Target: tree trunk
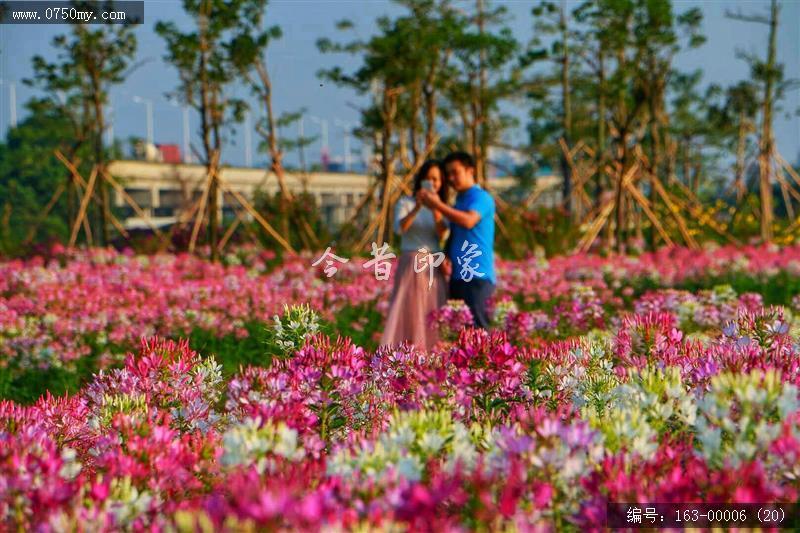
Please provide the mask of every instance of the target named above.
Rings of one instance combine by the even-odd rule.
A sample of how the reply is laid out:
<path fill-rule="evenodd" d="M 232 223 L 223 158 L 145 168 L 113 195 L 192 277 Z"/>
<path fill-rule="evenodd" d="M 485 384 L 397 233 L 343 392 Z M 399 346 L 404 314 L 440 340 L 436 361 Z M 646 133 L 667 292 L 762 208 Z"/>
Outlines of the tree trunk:
<path fill-rule="evenodd" d="M 75 207 L 76 197 L 76 190 L 75 179 L 71 172 L 70 173 L 68 178 L 67 191 L 67 213 L 68 225 L 67 227 L 71 229 L 74 225 L 76 213 Z"/>
<path fill-rule="evenodd" d="M 605 60 L 603 50 L 600 50 L 598 54 L 598 61 L 599 69 L 598 74 L 599 80 L 598 84 L 597 135 L 597 148 L 596 155 L 597 173 L 595 187 L 595 207 L 600 207 L 603 187 L 603 179 L 605 172 L 604 167 L 606 151 L 606 116 L 607 112 L 606 105 Z"/>
<path fill-rule="evenodd" d="M 419 81 L 414 83 L 411 92 L 411 102 L 409 132 L 409 143 L 410 145 L 413 163 L 416 163 L 420 155 L 419 136 L 419 127 L 418 113 L 421 106 L 422 91 Z"/>
<path fill-rule="evenodd" d="M 694 162 L 694 172 L 695 194 L 699 192 L 702 181 L 702 164 L 700 156 L 698 155 Z"/>
<path fill-rule="evenodd" d="M 673 139 L 669 138 L 665 138 L 665 142 L 667 154 L 666 169 L 666 175 L 668 180 L 675 179 L 675 175 L 677 162 L 677 143 Z"/>
<path fill-rule="evenodd" d="M 206 161 L 206 174 L 211 177 L 209 183 L 207 211 L 208 219 L 208 234 L 212 262 L 218 259 L 217 238 L 218 186 L 216 172 L 219 165 L 218 155 L 212 146 L 211 131 L 215 130 L 216 112 L 213 106 L 214 97 L 210 94 L 212 90 L 208 77 L 208 44 L 206 32 L 207 24 L 199 22 L 200 55 L 199 59 L 200 93 L 201 131 Z M 199 212 L 197 216 L 203 216 Z"/>
<path fill-rule="evenodd" d="M 293 196 L 285 182 L 285 174 L 282 165 L 282 152 L 278 146 L 277 131 L 274 116 L 271 98 L 271 80 L 264 64 L 260 62 L 256 64 L 256 69 L 262 85 L 262 97 L 266 110 L 268 129 L 268 136 L 267 140 L 271 159 L 271 170 L 275 173 L 284 204 L 293 201 Z"/>
<path fill-rule="evenodd" d="M 488 167 L 487 163 L 489 138 L 489 123 L 487 99 L 488 73 L 488 68 L 486 64 L 486 48 L 482 45 L 479 55 L 479 92 L 477 102 L 478 113 L 474 116 L 480 129 L 476 133 L 479 137 L 476 161 L 479 182 L 486 188 L 488 179 L 487 171 Z M 477 6 L 477 23 L 480 36 L 483 37 L 485 29 L 485 21 L 484 0 L 476 0 Z"/>
<path fill-rule="evenodd" d="M 690 166 L 691 164 L 689 154 L 689 141 L 686 139 L 684 139 L 682 148 L 682 167 L 683 181 L 685 185 L 691 189 L 692 187 L 690 171 Z"/>
<path fill-rule="evenodd" d="M 435 50 L 435 58 L 432 62 L 429 70 L 427 74 L 423 91 L 425 127 L 424 153 L 433 153 L 432 147 L 435 141 L 436 133 L 436 123 L 437 108 L 438 104 L 435 83 L 439 65 L 439 52 Z"/>
<path fill-rule="evenodd" d="M 735 184 L 737 203 L 740 203 L 745 193 L 745 178 L 744 174 L 745 170 L 745 159 L 746 137 L 747 132 L 746 123 L 746 119 L 744 111 L 740 112 L 738 129 L 735 174 Z"/>
<path fill-rule="evenodd" d="M 220 226 L 220 212 L 221 206 L 219 200 L 219 177 L 221 150 L 221 138 L 219 130 L 221 122 L 219 97 L 221 96 L 216 88 L 212 93 L 212 128 L 213 136 L 212 161 L 213 179 L 211 180 L 209 194 L 209 244 L 211 248 L 211 261 L 216 262 L 219 258 L 219 249 L 218 249 Z"/>
<path fill-rule="evenodd" d="M 777 0 L 772 0 L 771 5 L 769 44 L 766 68 L 763 105 L 763 116 L 760 153 L 760 185 L 761 207 L 761 237 L 764 242 L 770 242 L 773 236 L 772 227 L 773 216 L 772 195 L 772 163 L 774 144 L 772 122 L 774 90 L 774 72 L 776 68 L 776 48 L 778 13 L 778 7 Z"/>
<path fill-rule="evenodd" d="M 618 251 L 621 255 L 626 252 L 626 238 L 627 234 L 626 229 L 627 222 L 625 200 L 625 189 L 623 183 L 624 176 L 628 170 L 628 149 L 627 142 L 629 134 L 626 129 L 620 128 L 620 142 L 621 144 L 619 158 L 617 184 L 615 200 L 616 220 L 616 239 Z"/>
<path fill-rule="evenodd" d="M 267 116 L 267 143 L 269 148 L 271 163 L 270 167 L 277 179 L 281 197 L 279 209 L 281 222 L 281 230 L 286 239 L 290 240 L 290 213 L 295 213 L 292 205 L 294 198 L 286 184 L 285 175 L 282 163 L 282 152 L 279 147 L 271 97 L 271 80 L 266 67 L 262 62 L 258 62 L 255 67 L 261 83 L 261 93 Z M 304 232 L 300 231 L 301 238 Z"/>
<path fill-rule="evenodd" d="M 622 181 L 624 173 L 622 170 L 617 179 L 617 185 L 615 199 L 616 225 L 616 241 L 618 253 L 623 254 L 625 253 L 625 243 L 624 222 L 625 218 L 624 214 L 623 189 Z"/>
<path fill-rule="evenodd" d="M 480 114 L 478 98 L 473 89 L 473 96 L 471 104 L 471 110 L 472 112 L 468 131 L 471 144 L 470 149 L 474 158 L 476 169 L 475 179 L 482 187 L 485 183 L 485 176 L 483 172 L 484 164 L 484 155 L 481 150 L 482 147 L 480 137 Z"/>
<path fill-rule="evenodd" d="M 110 243 L 108 227 L 110 222 L 110 213 L 108 188 L 105 178 L 105 162 L 103 142 L 103 135 L 105 127 L 103 104 L 101 97 L 102 89 L 99 78 L 99 72 L 95 69 L 91 72 L 92 84 L 92 97 L 94 108 L 95 119 L 94 128 L 94 149 L 95 161 L 100 179 L 98 184 L 101 203 L 100 230 L 99 234 L 102 245 L 106 246 Z"/>
<path fill-rule="evenodd" d="M 561 82 L 563 114 L 562 115 L 562 126 L 564 139 L 568 149 L 572 149 L 572 121 L 570 91 L 568 40 L 568 31 L 565 4 L 563 0 L 560 7 L 560 25 L 562 32 Z M 565 155 L 562 150 L 561 158 L 561 162 L 563 181 L 563 187 L 562 191 L 563 203 L 569 216 L 573 216 L 572 201 L 572 183 L 571 168 Z"/>
<path fill-rule="evenodd" d="M 391 150 L 391 142 L 394 131 L 394 121 L 396 113 L 396 106 L 397 96 L 395 91 L 385 86 L 383 93 L 382 114 L 383 125 L 381 139 L 381 171 L 383 179 L 383 186 L 381 196 L 381 221 L 378 230 L 377 239 L 378 245 L 386 241 L 386 230 L 391 231 L 390 220 L 390 194 L 394 172 L 394 155 Z"/>

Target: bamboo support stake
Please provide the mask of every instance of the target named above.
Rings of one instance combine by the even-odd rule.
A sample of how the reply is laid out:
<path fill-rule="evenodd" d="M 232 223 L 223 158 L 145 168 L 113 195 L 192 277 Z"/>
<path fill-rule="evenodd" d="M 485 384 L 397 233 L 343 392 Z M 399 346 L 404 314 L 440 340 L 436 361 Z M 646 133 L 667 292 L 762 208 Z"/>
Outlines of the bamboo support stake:
<path fill-rule="evenodd" d="M 378 223 L 377 234 L 379 238 L 384 238 L 387 223 L 389 216 L 390 204 L 394 206 L 394 202 L 391 201 L 392 196 L 392 192 L 394 189 L 393 184 L 390 180 L 384 188 L 384 196 L 380 208 L 380 213 L 378 219 Z"/>
<path fill-rule="evenodd" d="M 250 236 L 253 240 L 253 242 L 259 242 L 258 236 L 253 230 L 247 223 L 244 216 L 243 207 L 239 206 L 240 209 L 233 208 L 236 215 L 237 220 L 239 220 L 240 224 Z"/>
<path fill-rule="evenodd" d="M 205 209 L 212 183 L 215 178 L 219 181 L 218 166 L 220 154 L 219 150 L 214 150 L 211 154 L 209 170 L 201 197 L 196 219 L 194 223 L 189 245 L 189 253 L 193 253 L 196 245 L 197 238 L 199 234 L 199 228 L 205 216 Z"/>
<path fill-rule="evenodd" d="M 137 203 L 131 198 L 121 185 L 120 185 L 103 169 L 101 173 L 101 178 L 109 182 L 116 191 L 120 193 L 123 198 L 145 221 L 163 241 L 163 236 L 158 228 L 154 225 L 150 219 Z M 70 170 L 76 182 L 82 186 L 86 186 L 85 182 L 75 166 L 58 150 L 55 150 L 56 157 Z M 118 219 L 109 213 L 111 222 L 115 227 L 125 238 L 130 238 L 127 231 Z M 96 192 L 93 192 L 93 196 L 96 196 Z"/>
<path fill-rule="evenodd" d="M 599 213 L 601 212 L 605 205 L 604 203 L 597 206 L 587 213 L 579 223 L 579 227 L 585 226 L 587 224 L 591 221 L 595 220 Z"/>
<path fill-rule="evenodd" d="M 285 250 L 291 254 L 296 255 L 297 253 L 290 244 L 289 242 L 284 239 L 240 193 L 231 187 L 219 176 L 216 177 L 221 187 L 226 191 L 231 193 L 236 199 L 257 221 Z"/>
<path fill-rule="evenodd" d="M 793 196 L 796 200 L 800 201 L 800 193 L 797 192 L 792 184 L 785 178 L 784 171 L 789 174 L 799 187 L 800 185 L 800 176 L 798 176 L 795 170 L 784 160 L 778 155 L 776 159 L 778 166 L 776 175 L 779 182 L 786 185 L 787 192 Z"/>
<path fill-rule="evenodd" d="M 706 219 L 702 212 L 702 207 L 703 203 L 697 197 L 686 185 L 676 179 L 674 183 L 686 194 L 689 199 L 688 201 L 684 201 L 672 196 L 673 200 L 686 210 L 701 224 L 709 227 L 723 237 L 733 244 L 740 246 L 741 242 L 730 234 L 721 226 L 711 218 Z M 737 214 L 741 203 L 737 202 Z M 735 214 L 730 224 L 734 222 L 736 215 Z M 751 160 L 750 166 L 753 164 Z"/>
<path fill-rule="evenodd" d="M 580 242 L 578 248 L 579 251 L 587 251 L 607 221 L 610 215 L 614 210 L 614 200 L 610 200 L 590 226 L 589 231 Z M 639 167 L 638 161 L 630 167 L 621 180 L 620 186 L 625 190 L 629 182 L 632 182 L 634 176 Z"/>
<path fill-rule="evenodd" d="M 781 155 L 776 152 L 775 157 L 781 165 L 792 178 L 799 187 L 800 185 L 800 176 L 794 169 Z"/>
<path fill-rule="evenodd" d="M 512 240 L 510 235 L 505 225 L 502 221 L 498 213 L 495 213 L 494 218 L 496 224 L 501 233 L 506 239 L 509 243 L 512 249 L 516 254 L 521 256 L 519 249 L 518 244 Z"/>
<path fill-rule="evenodd" d="M 786 234 L 790 233 L 795 229 L 799 227 L 800 227 L 800 214 L 792 223 L 783 230 L 783 233 Z"/>
<path fill-rule="evenodd" d="M 248 232 L 255 242 L 258 242 L 258 237 L 248 225 L 241 210 L 233 208 L 236 215 L 236 219 L 227 230 L 218 247 L 219 252 L 222 253 L 223 250 L 228 241 L 232 236 L 236 228 L 240 225 Z"/>
<path fill-rule="evenodd" d="M 55 205 L 60 197 L 66 189 L 66 184 L 61 182 L 42 212 L 32 226 L 22 244 L 25 247 L 33 238 L 39 226 L 44 220 Z"/>
<path fill-rule="evenodd" d="M 675 200 L 678 205 L 688 212 L 697 220 L 698 224 L 709 227 L 723 237 L 733 244 L 738 246 L 742 243 L 726 231 L 712 218 L 704 215 L 700 209 L 683 200 L 675 198 Z"/>
<path fill-rule="evenodd" d="M 689 199 L 689 202 L 699 208 L 703 206 L 703 202 L 698 198 L 696 194 L 683 183 L 679 180 L 676 179 L 674 182 Z"/>
<path fill-rule="evenodd" d="M 73 225 L 73 226 L 68 246 L 70 248 L 74 247 L 79 230 L 80 225 L 84 219 L 92 194 L 97 176 L 97 167 L 93 167 L 89 179 L 86 191 L 81 201 L 77 217 Z"/>
<path fill-rule="evenodd" d="M 106 181 L 121 195 L 123 199 L 145 222 L 160 240 L 164 241 L 165 237 L 163 233 L 155 224 L 149 216 L 135 201 L 125 190 L 123 186 L 118 183 L 113 177 L 104 170 L 101 172 Z"/>
<path fill-rule="evenodd" d="M 591 201 L 585 189 L 586 184 L 597 171 L 597 165 L 580 165 L 580 172 L 576 167 L 576 173 L 579 178 L 575 180 L 574 184 L 581 196 L 581 198 L 586 204 L 591 205 Z"/>
<path fill-rule="evenodd" d="M 175 221 L 169 230 L 166 234 L 164 239 L 159 247 L 159 252 L 163 252 L 167 250 L 172 241 L 176 231 L 181 225 L 193 219 L 194 215 L 200 204 L 200 197 L 190 203 L 189 209 L 185 209 L 178 213 Z"/>
<path fill-rule="evenodd" d="M 629 183 L 625 185 L 627 190 L 640 206 L 666 243 L 670 246 L 675 245 L 665 230 L 655 214 L 651 209 L 649 203 L 638 188 Z"/>
<path fill-rule="evenodd" d="M 381 225 L 385 222 L 385 212 L 388 212 L 388 204 L 394 205 L 400 195 L 401 191 L 397 188 L 387 187 L 388 203 L 385 198 L 381 209 L 381 216 L 373 218 L 361 238 L 356 245 L 356 249 L 362 249 L 368 242 L 371 234 Z M 434 146 L 438 143 L 439 137 L 438 134 L 433 142 L 409 170 L 401 182 L 407 186 L 410 182 L 423 163 L 429 156 Z"/>
<path fill-rule="evenodd" d="M 241 222 L 241 217 L 237 211 L 237 217 L 234 221 L 228 228 L 219 243 L 218 248 L 220 255 L 223 251 L 227 242 L 233 234 Z"/>
<path fill-rule="evenodd" d="M 786 178 L 784 174 L 784 169 L 779 167 L 776 174 L 777 178 L 779 182 L 785 185 L 787 193 L 797 201 L 800 202 L 800 194 Z"/>
<path fill-rule="evenodd" d="M 584 202 L 590 208 L 591 202 L 583 187 L 584 184 L 589 178 L 593 172 L 584 177 L 584 173 L 578 170 L 576 163 L 575 165 L 574 156 L 583 148 L 583 141 L 579 141 L 571 151 L 563 138 L 559 138 L 559 144 L 570 168 L 573 175 L 577 175 L 578 179 L 574 181 L 570 198 L 562 198 L 562 205 L 566 206 L 569 201 L 574 197 L 578 198 L 580 202 Z"/>
<path fill-rule="evenodd" d="M 603 227 L 607 222 L 614 209 L 614 199 L 610 199 L 599 209 L 597 215 L 588 225 L 588 229 L 576 246 L 575 252 L 584 252 L 589 249 L 592 244 Z"/>
<path fill-rule="evenodd" d="M 185 222 L 189 221 L 193 219 L 198 208 L 200 204 L 200 198 L 197 198 L 195 201 L 191 202 L 191 205 L 189 209 L 182 212 L 176 218 L 176 224 L 181 224 Z"/>
<path fill-rule="evenodd" d="M 83 179 L 78 172 L 75 166 L 66 159 L 57 148 L 54 153 L 67 167 L 73 175 L 73 180 L 82 183 Z M 85 233 L 87 237 L 87 243 L 91 246 L 93 242 L 91 230 L 88 221 L 84 220 L 83 223 Z M 82 201 L 82 198 L 80 188 L 76 187 L 79 200 Z"/>
<path fill-rule="evenodd" d="M 604 225 L 605 225 L 614 209 L 614 201 L 610 200 L 604 206 L 596 218 L 591 224 L 589 230 L 579 242 L 576 250 L 580 252 L 585 252 L 589 249 Z"/>
<path fill-rule="evenodd" d="M 93 246 L 93 238 L 91 228 L 87 218 L 84 216 L 82 223 L 87 240 L 87 243 L 90 247 Z M 81 187 L 80 182 L 76 182 L 76 193 L 79 204 L 82 202 L 84 193 Z"/>
<path fill-rule="evenodd" d="M 648 174 L 651 184 L 655 189 L 658 195 L 667 207 L 668 210 L 675 221 L 684 240 L 689 247 L 696 249 L 700 246 L 689 231 L 685 221 L 667 192 L 658 178 L 652 174 Z"/>
<path fill-rule="evenodd" d="M 130 234 L 117 218 L 113 214 L 109 214 L 109 218 L 112 224 L 122 236 L 126 239 L 130 239 Z"/>
<path fill-rule="evenodd" d="M 785 207 L 787 211 L 789 218 L 794 219 L 795 217 L 794 211 L 789 193 L 789 189 L 785 180 L 782 175 L 782 171 L 779 167 L 775 175 L 780 187 Z M 792 189 L 790 190 L 796 194 L 796 192 Z"/>
<path fill-rule="evenodd" d="M 374 217 L 368 226 L 366 231 L 356 245 L 356 249 L 362 249 L 368 242 L 371 234 L 382 224 L 385 219 L 386 214 L 384 213 L 385 209 L 389 203 L 394 204 L 399 196 L 399 190 L 393 188 L 388 191 L 389 200 L 382 203 L 380 216 Z M 402 183 L 407 183 L 416 171 L 416 166 L 407 174 Z"/>
<path fill-rule="evenodd" d="M 205 216 L 205 210 L 209 194 L 211 182 L 216 171 L 212 168 L 207 177 L 206 183 L 201 194 L 197 212 L 190 239 L 188 252 L 193 255 L 200 227 Z"/>
<path fill-rule="evenodd" d="M 113 214 L 109 213 L 109 218 L 112 224 L 119 232 L 124 238 L 129 238 L 129 234 L 119 220 Z M 83 178 L 78 172 L 74 174 L 75 181 L 78 187 L 86 187 L 87 185 Z M 100 202 L 98 195 L 97 190 L 93 190 L 92 195 L 96 201 Z"/>
<path fill-rule="evenodd" d="M 543 193 L 547 189 L 543 187 L 544 188 L 535 188 L 528 196 L 523 202 L 522 205 L 523 211 L 527 211 Z"/>
<path fill-rule="evenodd" d="M 319 248 L 319 240 L 308 222 L 305 218 L 300 218 L 301 227 L 305 232 L 308 239 L 310 247 Z"/>
<path fill-rule="evenodd" d="M 376 179 L 370 186 L 367 192 L 364 197 L 360 202 L 355 211 L 353 215 L 348 222 L 352 224 L 358 219 L 358 217 L 363 209 L 370 201 L 374 200 L 374 194 L 378 184 Z"/>

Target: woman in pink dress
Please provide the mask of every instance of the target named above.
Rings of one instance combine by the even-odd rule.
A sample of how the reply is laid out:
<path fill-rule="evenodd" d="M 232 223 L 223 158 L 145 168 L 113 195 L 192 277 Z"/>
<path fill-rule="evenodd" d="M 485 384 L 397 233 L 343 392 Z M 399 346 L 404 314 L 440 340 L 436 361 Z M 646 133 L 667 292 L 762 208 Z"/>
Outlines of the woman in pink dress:
<path fill-rule="evenodd" d="M 415 177 L 412 196 L 403 196 L 395 205 L 394 230 L 401 236 L 400 253 L 394 280 L 394 287 L 381 345 L 394 345 L 407 341 L 421 349 L 430 350 L 438 340 L 438 333 L 428 325 L 427 314 L 445 304 L 447 283 L 444 270 L 450 265 L 444 260 L 433 271 L 433 278 L 431 282 L 430 263 L 436 264 L 441 256 L 437 254 L 442 251 L 441 242 L 447 231 L 448 225 L 440 213 L 430 210 L 416 200 L 416 193 L 423 187 L 435 192 L 447 203 L 448 189 L 440 161 L 431 160 L 425 162 Z"/>

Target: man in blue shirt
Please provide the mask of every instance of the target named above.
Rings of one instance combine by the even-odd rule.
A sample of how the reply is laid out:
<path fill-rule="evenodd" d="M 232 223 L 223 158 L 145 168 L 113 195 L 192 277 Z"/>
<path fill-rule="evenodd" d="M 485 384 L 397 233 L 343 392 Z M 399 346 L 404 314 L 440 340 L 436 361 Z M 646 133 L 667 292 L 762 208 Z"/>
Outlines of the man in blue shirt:
<path fill-rule="evenodd" d="M 467 152 L 453 152 L 444 159 L 447 180 L 458 193 L 454 207 L 446 205 L 437 195 L 426 190 L 419 191 L 418 200 L 432 210 L 437 210 L 450 221 L 450 235 L 446 252 L 452 263 L 452 272 L 450 280 L 450 298 L 464 300 L 472 313 L 477 327 L 488 329 L 490 320 L 486 306 L 487 299 L 493 294 L 496 283 L 493 251 L 495 227 L 494 221 L 495 203 L 491 195 L 475 182 L 475 162 Z"/>

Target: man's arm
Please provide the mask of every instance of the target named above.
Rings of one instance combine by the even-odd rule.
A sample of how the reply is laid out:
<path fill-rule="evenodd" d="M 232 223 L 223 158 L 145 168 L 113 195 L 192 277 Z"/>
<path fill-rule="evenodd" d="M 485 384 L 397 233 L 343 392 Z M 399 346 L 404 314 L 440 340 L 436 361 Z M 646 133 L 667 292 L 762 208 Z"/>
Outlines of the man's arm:
<path fill-rule="evenodd" d="M 479 213 L 474 210 L 464 211 L 456 209 L 441 202 L 433 207 L 443 214 L 447 218 L 453 222 L 467 229 L 470 229 L 480 222 L 481 217 Z"/>
<path fill-rule="evenodd" d="M 433 194 L 428 191 L 422 190 L 418 192 L 418 197 L 421 202 L 430 208 L 438 211 L 451 221 L 467 229 L 474 227 L 480 221 L 481 216 L 477 211 L 473 210 L 464 211 L 456 209 L 442 202 L 438 195 Z"/>

